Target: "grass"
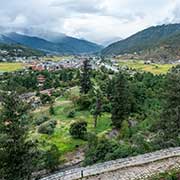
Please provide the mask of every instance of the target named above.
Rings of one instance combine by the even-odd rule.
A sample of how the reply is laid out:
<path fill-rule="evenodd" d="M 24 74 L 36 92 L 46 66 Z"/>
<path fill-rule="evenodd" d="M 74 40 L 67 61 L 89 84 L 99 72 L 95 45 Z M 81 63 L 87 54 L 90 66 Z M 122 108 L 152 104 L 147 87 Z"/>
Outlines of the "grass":
<path fill-rule="evenodd" d="M 74 107 L 73 103 L 63 98 L 58 98 L 55 107 L 55 115 L 54 115 L 49 118 L 57 120 L 57 125 L 55 131 L 52 136 L 46 135 L 44 135 L 36 133 L 33 135 L 37 138 L 43 143 L 43 149 L 47 149 L 48 148 L 50 144 L 55 144 L 59 149 L 64 156 L 64 158 L 66 153 L 74 151 L 77 147 L 81 146 L 86 144 L 88 142 L 81 140 L 72 138 L 69 133 L 69 128 L 70 126 L 74 121 L 81 120 L 81 119 L 87 121 L 88 125 L 88 131 L 98 133 L 96 134 L 100 136 L 106 132 L 111 129 L 111 123 L 110 116 L 108 113 L 104 113 L 99 119 L 97 123 L 97 127 L 96 128 L 92 127 L 94 126 L 94 122 L 93 117 L 90 113 L 89 111 L 76 111 L 75 117 L 73 118 L 68 118 L 67 116 L 69 111 L 70 111 L 75 108 Z M 46 109 L 39 112 L 34 115 L 38 117 L 42 115 L 48 115 L 49 117 L 49 113 L 47 109 Z M 76 88 L 72 90 L 77 90 Z"/>
<path fill-rule="evenodd" d="M 9 72 L 19 70 L 23 68 L 25 66 L 21 63 L 0 63 L 0 72 Z"/>
<path fill-rule="evenodd" d="M 167 73 L 169 69 L 173 67 L 173 65 L 171 64 L 144 64 L 144 61 L 140 60 L 119 60 L 119 65 L 122 66 L 129 66 L 127 67 L 131 68 L 141 71 L 145 71 L 150 72 L 156 74 L 163 74 Z"/>

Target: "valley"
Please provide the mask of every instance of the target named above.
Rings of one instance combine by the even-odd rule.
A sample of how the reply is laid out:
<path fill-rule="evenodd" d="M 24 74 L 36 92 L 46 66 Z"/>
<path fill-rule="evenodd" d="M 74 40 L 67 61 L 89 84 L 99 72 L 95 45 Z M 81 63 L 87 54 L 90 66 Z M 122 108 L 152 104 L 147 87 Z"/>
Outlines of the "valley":
<path fill-rule="evenodd" d="M 3 180 L 11 180 L 15 176 L 17 180 L 39 179 L 54 173 L 53 177 L 60 173 L 73 172 L 81 170 L 87 171 L 100 163 L 102 166 L 115 161 L 124 161 L 128 159 L 141 157 L 142 162 L 136 166 L 132 165 L 129 170 L 123 168 L 91 174 L 90 179 L 110 179 L 114 177 L 118 179 L 134 179 L 146 175 L 151 178 L 150 174 L 159 177 L 159 172 L 171 171 L 179 165 L 179 149 L 177 156 L 173 156 L 174 150 L 178 149 L 180 145 L 179 137 L 180 131 L 179 113 L 180 91 L 179 81 L 180 83 L 179 46 L 178 40 L 180 29 L 179 23 L 148 28 L 126 39 L 121 40 L 105 48 L 97 44 L 84 40 L 64 35 L 53 36 L 32 36 L 14 32 L 1 36 L 0 55 L 0 150 L 0 157 L 2 161 L 2 169 L 0 165 L 0 172 L 3 176 Z M 16 171 L 14 165 L 17 159 L 20 171 Z M 152 159 L 145 161 L 149 154 L 153 157 Z M 165 152 L 158 154 L 156 159 L 156 152 Z M 157 172 L 154 167 L 161 169 Z M 164 158 L 168 154 L 173 155 Z M 18 158 L 20 153 L 22 158 Z M 176 162 L 174 167 L 172 162 Z M 120 166 L 116 163 L 115 167 Z"/>

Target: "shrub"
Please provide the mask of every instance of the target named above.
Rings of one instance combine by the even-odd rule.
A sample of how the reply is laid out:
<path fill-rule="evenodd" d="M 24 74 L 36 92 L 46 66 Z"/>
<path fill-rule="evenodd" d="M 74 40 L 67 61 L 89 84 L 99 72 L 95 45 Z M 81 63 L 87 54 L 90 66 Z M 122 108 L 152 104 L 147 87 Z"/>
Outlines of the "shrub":
<path fill-rule="evenodd" d="M 106 155 L 107 157 L 108 153 L 112 153 L 118 148 L 118 144 L 113 141 L 111 141 L 105 138 L 102 138 L 98 140 L 95 144 L 89 147 L 88 148 L 85 154 L 84 166 L 85 165 L 91 165 L 95 163 L 102 162 L 106 160 Z M 91 143 L 90 141 L 89 143 Z"/>
<path fill-rule="evenodd" d="M 74 118 L 75 116 L 75 111 L 73 110 L 69 112 L 67 116 L 69 118 Z"/>
<path fill-rule="evenodd" d="M 35 120 L 35 124 L 39 126 L 41 124 L 49 120 L 49 117 L 45 116 L 41 116 L 41 117 Z"/>
<path fill-rule="evenodd" d="M 80 110 L 84 110 L 89 109 L 89 108 L 91 104 L 91 100 L 88 95 L 81 95 L 77 100 L 76 104 L 78 105 Z"/>
<path fill-rule="evenodd" d="M 54 130 L 56 126 L 57 122 L 53 120 L 46 122 L 40 125 L 38 129 L 38 132 L 42 134 L 46 134 L 50 135 L 53 134 Z"/>
<path fill-rule="evenodd" d="M 75 123 L 71 124 L 69 131 L 72 137 L 74 138 L 81 139 L 85 139 L 87 132 L 87 122 L 83 121 L 79 121 L 77 122 L 73 122 Z"/>
<path fill-rule="evenodd" d="M 55 111 L 53 105 L 51 105 L 49 109 L 50 116 L 51 115 L 55 115 Z"/>

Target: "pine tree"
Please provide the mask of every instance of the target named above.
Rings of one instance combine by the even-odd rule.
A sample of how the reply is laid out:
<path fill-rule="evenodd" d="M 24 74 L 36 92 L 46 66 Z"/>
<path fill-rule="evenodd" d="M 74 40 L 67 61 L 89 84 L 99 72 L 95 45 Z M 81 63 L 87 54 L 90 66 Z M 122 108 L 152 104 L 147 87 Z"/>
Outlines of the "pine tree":
<path fill-rule="evenodd" d="M 28 135 L 29 125 L 30 120 L 28 114 L 28 107 L 25 103 L 21 102 L 17 95 L 13 93 L 1 96 L 3 100 L 2 105 L 3 107 L 0 116 L 0 170 L 1 178 L 9 180 L 27 180 L 31 178 L 31 174 L 33 170 L 34 166 L 34 158 L 36 154 L 36 148 L 35 143 L 28 139 Z"/>
<path fill-rule="evenodd" d="M 112 93 L 110 100 L 111 98 L 112 113 L 112 117 L 111 117 L 113 125 L 118 128 L 121 128 L 122 122 L 127 118 L 130 113 L 130 107 L 131 109 L 130 100 L 130 94 L 128 86 L 128 82 L 125 75 L 123 73 L 119 72 L 113 80 Z"/>
<path fill-rule="evenodd" d="M 80 83 L 81 88 L 80 86 L 80 92 L 86 94 L 88 93 L 92 86 L 91 79 L 90 80 L 91 74 L 91 67 L 90 63 L 88 59 L 86 59 L 83 63 L 82 74 L 81 72 Z"/>
<path fill-rule="evenodd" d="M 163 113 L 162 111 L 161 119 L 159 125 L 159 127 L 163 133 L 164 138 L 167 139 L 176 139 L 180 133 L 180 73 L 179 71 L 175 71 L 168 74 L 167 77 L 165 89 L 165 94 L 164 99 L 165 97 L 166 102 L 163 108 Z"/>

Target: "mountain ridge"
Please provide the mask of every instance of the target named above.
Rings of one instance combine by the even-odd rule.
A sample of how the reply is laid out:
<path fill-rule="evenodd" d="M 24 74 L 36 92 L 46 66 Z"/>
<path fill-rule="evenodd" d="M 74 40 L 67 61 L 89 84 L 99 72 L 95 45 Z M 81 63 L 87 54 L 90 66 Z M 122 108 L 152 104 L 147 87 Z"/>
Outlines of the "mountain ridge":
<path fill-rule="evenodd" d="M 54 39 L 50 39 L 50 34 L 48 39 L 48 37 L 42 37 L 34 35 L 28 35 L 15 32 L 7 32 L 5 33 L 0 35 L 0 43 L 9 44 L 19 44 L 38 50 L 48 53 L 52 54 L 67 55 L 71 54 L 69 55 L 76 54 L 74 55 L 83 54 L 89 54 L 98 52 L 104 47 L 102 46 L 86 40 L 79 39 L 64 35 L 59 33 L 59 37 L 58 35 L 57 38 L 55 34 Z M 52 35 L 51 37 L 53 37 L 53 33 Z"/>
<path fill-rule="evenodd" d="M 102 54 L 106 56 L 113 55 L 117 55 L 129 53 L 141 53 L 150 49 L 157 48 L 158 48 L 164 44 L 165 44 L 167 38 L 175 35 L 178 33 L 180 33 L 180 24 L 167 24 L 169 25 L 165 25 L 153 26 L 138 32 L 135 34 L 125 39 L 114 43 L 105 48 L 101 51 Z"/>

